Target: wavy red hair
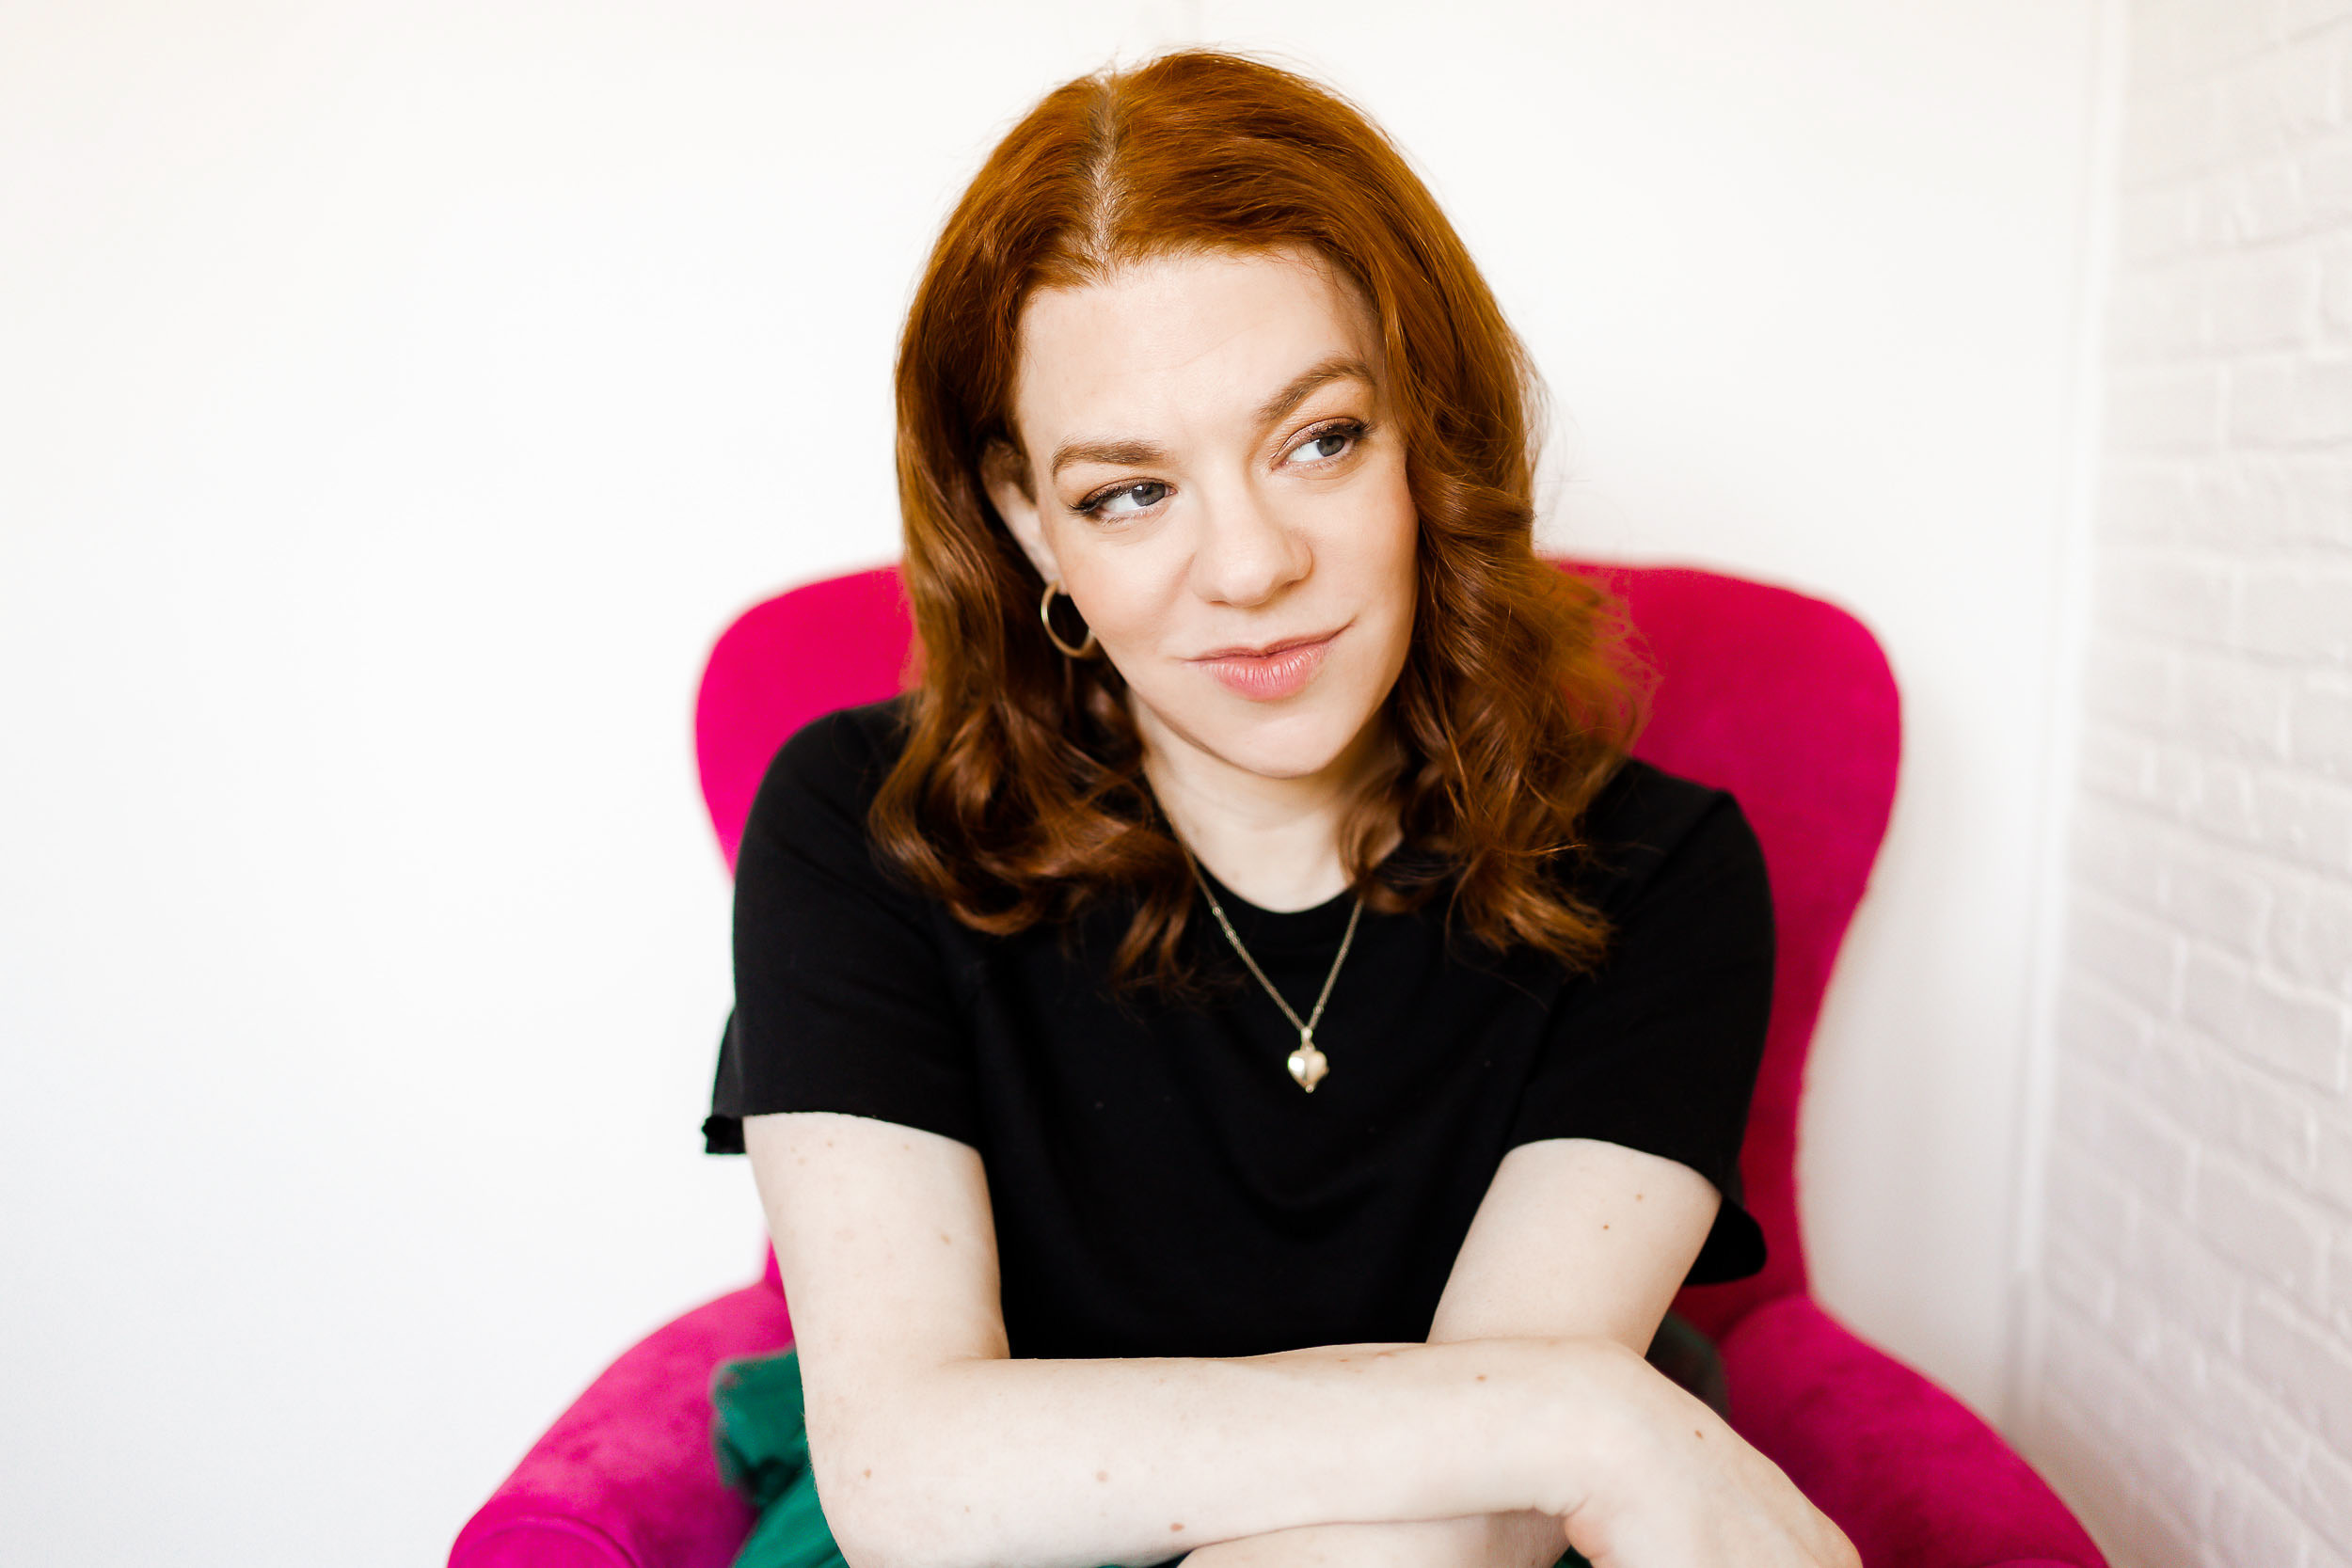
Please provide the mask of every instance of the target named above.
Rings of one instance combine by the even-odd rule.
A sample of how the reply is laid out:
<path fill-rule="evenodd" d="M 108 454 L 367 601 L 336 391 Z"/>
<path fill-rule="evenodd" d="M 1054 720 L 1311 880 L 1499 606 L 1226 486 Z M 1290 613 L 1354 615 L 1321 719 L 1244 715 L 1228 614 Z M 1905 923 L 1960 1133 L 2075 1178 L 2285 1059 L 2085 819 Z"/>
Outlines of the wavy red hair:
<path fill-rule="evenodd" d="M 1326 259 L 1359 290 L 1375 323 L 1421 532 L 1414 640 L 1387 707 L 1400 759 L 1369 788 L 1345 827 L 1342 847 L 1350 879 L 1374 909 L 1401 911 L 1449 891 L 1454 925 L 1496 951 L 1533 946 L 1580 968 L 1598 958 L 1606 927 L 1559 872 L 1581 852 L 1581 814 L 1629 746 L 1643 709 L 1608 599 L 1534 555 L 1533 489 L 1538 387 L 1526 355 L 1455 232 L 1394 146 L 1351 103 L 1295 73 L 1231 53 L 1187 51 L 1075 80 L 1047 94 L 998 144 L 946 223 L 910 308 L 895 372 L 905 578 L 923 655 L 904 750 L 872 805 L 869 827 L 884 858 L 977 929 L 1004 934 L 1067 920 L 1106 895 L 1133 900 L 1115 973 L 1181 990 L 1194 889 L 1184 855 L 1152 801 L 1122 683 L 1107 660 L 1070 661 L 1045 641 L 1036 616 L 1043 584 L 985 498 L 980 468 L 1012 440 L 1011 403 L 1022 307 L 1036 289 L 1081 287 L 1125 264 L 1173 249 L 1302 247 Z M 1372 860 L 1391 821 L 1414 852 Z"/>

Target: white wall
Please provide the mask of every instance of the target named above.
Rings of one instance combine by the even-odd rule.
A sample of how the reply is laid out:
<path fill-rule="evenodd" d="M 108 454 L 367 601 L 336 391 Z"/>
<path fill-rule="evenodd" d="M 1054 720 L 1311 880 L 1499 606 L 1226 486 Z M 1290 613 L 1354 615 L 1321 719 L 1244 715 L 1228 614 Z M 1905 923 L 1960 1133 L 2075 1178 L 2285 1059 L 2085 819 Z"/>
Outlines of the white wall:
<path fill-rule="evenodd" d="M 2337 1568 L 2352 1562 L 2352 3 L 2255 7 L 2233 0 L 2135 0 L 2106 372 L 2106 409 L 2060 974 L 2053 1018 L 2052 1129 L 2030 1316 L 2028 1445 L 2074 1493 L 2124 1563 Z"/>
<path fill-rule="evenodd" d="M 885 373 L 898 315 L 933 224 L 991 138 L 1042 88 L 1110 54 L 1198 36 L 1287 50 L 1360 98 L 1424 166 L 1534 347 L 1566 418 L 1549 537 L 1581 550 L 1717 562 L 1837 597 L 1878 628 L 1906 689 L 1909 755 L 1892 835 L 1817 1045 L 1804 1166 L 1819 1285 L 1831 1306 L 1988 1410 L 1997 1402 L 2046 753 L 2094 63 L 2093 0 L 1490 5 L 164 5 L 90 2 L 0 12 L 0 1536 L 22 1561 L 257 1563 L 427 1561 L 574 1389 L 637 1334 L 751 1273 L 758 1239 L 746 1172 L 696 1152 L 714 1035 L 726 1005 L 726 891 L 691 779 L 689 705 L 706 644 L 736 609 L 781 583 L 894 553 Z"/>

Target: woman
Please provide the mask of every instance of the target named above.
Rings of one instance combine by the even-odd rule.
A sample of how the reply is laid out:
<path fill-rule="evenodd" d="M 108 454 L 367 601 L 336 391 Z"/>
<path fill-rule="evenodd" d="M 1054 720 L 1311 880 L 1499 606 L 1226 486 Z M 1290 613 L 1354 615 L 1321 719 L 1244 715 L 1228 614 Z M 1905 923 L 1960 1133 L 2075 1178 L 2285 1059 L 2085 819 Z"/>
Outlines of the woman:
<path fill-rule="evenodd" d="M 853 1566 L 1321 1563 L 1546 1564 L 1572 1547 L 1597 1563 L 1665 1568 L 1851 1564 L 1845 1538 L 1711 1410 L 1643 1359 L 1677 1287 L 1760 1267 L 1762 1238 L 1737 1201 L 1736 1155 L 1769 1008 L 1772 933 L 1760 852 L 1732 799 L 1627 759 L 1636 711 L 1605 645 L 1602 603 L 1532 553 L 1532 376 L 1488 291 L 1426 190 L 1369 122 L 1327 92 L 1259 62 L 1197 51 L 1065 85 L 1006 136 L 947 222 L 912 307 L 897 371 L 906 577 L 925 658 L 910 698 L 818 720 L 784 747 L 754 807 L 737 875 L 737 996 L 710 1124 L 712 1148 L 750 1152 L 793 1309 L 807 1445 L 824 1518 Z"/>

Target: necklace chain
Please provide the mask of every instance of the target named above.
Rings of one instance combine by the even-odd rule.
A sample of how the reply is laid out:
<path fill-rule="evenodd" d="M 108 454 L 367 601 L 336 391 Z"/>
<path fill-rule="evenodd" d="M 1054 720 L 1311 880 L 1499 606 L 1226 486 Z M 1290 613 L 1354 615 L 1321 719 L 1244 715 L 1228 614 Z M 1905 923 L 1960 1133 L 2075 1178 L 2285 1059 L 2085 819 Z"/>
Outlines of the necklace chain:
<path fill-rule="evenodd" d="M 1234 951 L 1301 1037 L 1299 1051 L 1291 1056 L 1290 1071 L 1310 1094 L 1327 1068 L 1312 1037 L 1351 946 L 1364 907 L 1361 895 L 1357 896 L 1339 949 L 1310 1015 L 1303 1022 L 1250 955 L 1213 891 L 1201 868 L 1186 847 L 1186 859 L 1216 921 Z"/>

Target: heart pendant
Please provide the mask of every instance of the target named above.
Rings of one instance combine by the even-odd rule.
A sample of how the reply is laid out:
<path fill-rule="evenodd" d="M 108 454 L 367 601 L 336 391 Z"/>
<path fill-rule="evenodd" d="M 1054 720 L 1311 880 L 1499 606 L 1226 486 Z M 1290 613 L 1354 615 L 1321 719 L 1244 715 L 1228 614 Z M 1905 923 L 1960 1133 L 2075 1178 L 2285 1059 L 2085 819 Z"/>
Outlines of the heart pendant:
<path fill-rule="evenodd" d="M 1311 1093 L 1317 1085 L 1326 1075 L 1328 1069 L 1327 1057 L 1310 1039 L 1302 1042 L 1301 1048 L 1288 1055 L 1287 1065 L 1290 1074 L 1306 1092 Z"/>

